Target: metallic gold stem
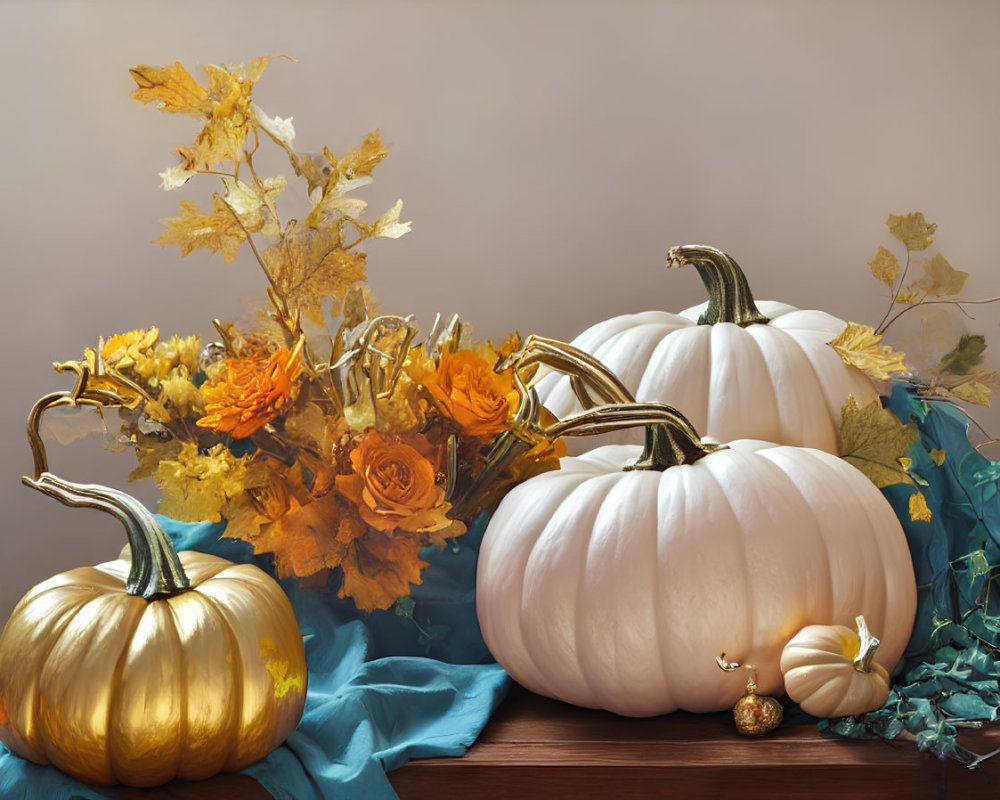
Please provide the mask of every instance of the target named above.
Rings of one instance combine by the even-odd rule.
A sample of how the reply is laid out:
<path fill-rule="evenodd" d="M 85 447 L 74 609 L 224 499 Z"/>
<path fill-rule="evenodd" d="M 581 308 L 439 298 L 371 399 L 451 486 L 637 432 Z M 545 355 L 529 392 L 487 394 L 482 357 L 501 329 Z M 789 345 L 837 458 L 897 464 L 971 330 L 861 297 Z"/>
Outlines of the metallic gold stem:
<path fill-rule="evenodd" d="M 524 373 L 536 365 L 542 365 L 570 375 L 573 389 L 583 408 L 591 408 L 598 404 L 635 402 L 635 398 L 619 378 L 594 357 L 566 343 L 532 334 L 524 342 L 520 349 L 500 361 L 495 368 L 498 373 L 512 367 L 516 373 Z"/>
<path fill-rule="evenodd" d="M 721 322 L 729 322 L 744 327 L 753 324 L 765 324 L 770 320 L 758 310 L 755 304 L 745 275 L 735 260 L 727 254 L 715 248 L 702 245 L 684 245 L 671 248 L 667 255 L 667 267 L 672 268 L 692 264 L 698 272 L 709 295 L 709 306 L 698 320 L 698 324 L 715 324 Z"/>
<path fill-rule="evenodd" d="M 747 679 L 746 694 L 753 694 L 757 692 L 757 671 L 755 665 L 751 664 L 740 664 L 737 662 L 729 662 L 725 660 L 725 652 L 716 658 L 716 664 L 723 670 L 729 672 L 734 672 L 740 669 L 746 669 L 751 673 Z"/>
<path fill-rule="evenodd" d="M 873 636 L 868 629 L 867 624 L 863 616 L 859 615 L 856 619 L 860 643 L 858 655 L 853 659 L 854 669 L 860 672 L 865 673 L 870 672 L 872 663 L 876 650 L 880 644 L 880 640 Z"/>
<path fill-rule="evenodd" d="M 190 582 L 184 571 L 172 543 L 150 512 L 134 497 L 118 490 L 103 486 L 71 483 L 46 472 L 35 478 L 22 477 L 24 483 L 71 507 L 90 507 L 109 513 L 124 524 L 131 551 L 131 567 L 126 586 L 126 593 L 146 599 L 176 595 L 190 587 Z"/>
<path fill-rule="evenodd" d="M 646 440 L 644 450 L 636 462 L 627 466 L 626 470 L 664 470 L 674 466 L 693 463 L 711 452 L 720 449 L 719 445 L 702 443 L 695 429 L 683 414 L 670 406 L 657 403 L 629 403 L 625 404 L 599 406 L 564 419 L 542 430 L 546 437 L 593 435 L 642 425 L 646 426 Z"/>

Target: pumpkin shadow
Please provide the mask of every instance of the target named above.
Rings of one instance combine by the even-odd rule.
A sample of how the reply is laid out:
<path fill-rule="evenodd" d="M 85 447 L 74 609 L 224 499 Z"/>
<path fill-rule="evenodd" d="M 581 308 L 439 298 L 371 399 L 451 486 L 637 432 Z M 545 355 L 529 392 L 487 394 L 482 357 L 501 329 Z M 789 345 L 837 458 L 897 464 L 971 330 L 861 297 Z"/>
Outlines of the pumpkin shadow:
<path fill-rule="evenodd" d="M 248 776 L 239 774 L 221 774 L 205 780 L 193 782 L 176 780 L 162 786 L 149 789 L 129 788 L 116 795 L 116 800 L 226 800 L 226 798 L 238 798 L 242 800 L 275 800 L 257 781 Z"/>

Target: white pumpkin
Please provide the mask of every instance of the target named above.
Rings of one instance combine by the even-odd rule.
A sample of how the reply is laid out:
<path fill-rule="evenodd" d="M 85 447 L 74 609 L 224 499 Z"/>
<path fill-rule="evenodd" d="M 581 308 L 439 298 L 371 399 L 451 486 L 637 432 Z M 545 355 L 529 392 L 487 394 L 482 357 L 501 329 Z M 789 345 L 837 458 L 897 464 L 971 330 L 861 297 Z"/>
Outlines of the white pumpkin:
<path fill-rule="evenodd" d="M 689 245 L 671 249 L 667 266 L 691 264 L 698 270 L 711 298 L 707 303 L 679 312 L 649 311 L 612 318 L 588 328 L 570 344 L 594 356 L 617 375 L 638 401 L 665 402 L 680 410 L 701 433 L 720 441 L 751 437 L 789 445 L 813 447 L 837 454 L 841 407 L 852 393 L 861 407 L 878 398 L 876 385 L 857 368 L 845 365 L 828 343 L 844 330 L 846 322 L 820 310 L 800 310 L 781 302 L 761 301 L 755 305 L 743 273 L 731 257 L 712 247 Z M 540 402 L 560 419 L 581 408 L 566 376 L 548 375 L 536 384 Z M 572 454 L 603 444 L 641 441 L 636 431 L 622 431 L 569 447 Z"/>
<path fill-rule="evenodd" d="M 783 683 L 779 665 L 783 645 L 806 624 L 851 621 L 860 607 L 883 634 L 882 663 L 893 666 L 908 643 L 917 603 L 914 576 L 905 536 L 889 503 L 859 470 L 820 450 L 778 446 L 758 441 L 735 441 L 723 450 L 700 446 L 692 430 L 656 404 L 596 408 L 561 423 L 559 433 L 598 431 L 629 416 L 642 422 L 675 420 L 647 430 L 647 448 L 615 444 L 562 460 L 561 469 L 536 476 L 513 489 L 500 503 L 485 533 L 478 564 L 477 607 L 484 640 L 499 663 L 520 683 L 532 691 L 581 706 L 606 709 L 629 716 L 651 716 L 679 709 L 704 712 L 731 708 L 743 691 L 743 685 L 716 667 L 718 653 L 758 667 L 760 693 L 781 694 Z M 622 471 L 641 454 L 650 468 Z"/>
<path fill-rule="evenodd" d="M 789 698 L 798 703 L 804 711 L 815 716 L 829 718 L 860 714 L 880 708 L 885 703 L 890 691 L 890 679 L 887 670 L 873 659 L 881 641 L 870 634 L 864 616 L 857 616 L 857 632 L 840 625 L 810 625 L 798 632 L 783 649 L 780 666 Z"/>

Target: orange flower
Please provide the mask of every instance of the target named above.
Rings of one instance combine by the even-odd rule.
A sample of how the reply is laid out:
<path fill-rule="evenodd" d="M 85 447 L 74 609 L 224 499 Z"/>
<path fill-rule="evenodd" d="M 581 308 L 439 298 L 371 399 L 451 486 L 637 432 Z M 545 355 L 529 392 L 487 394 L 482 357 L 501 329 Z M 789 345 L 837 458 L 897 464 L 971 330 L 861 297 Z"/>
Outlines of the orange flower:
<path fill-rule="evenodd" d="M 398 529 L 411 532 L 438 530 L 451 524 L 446 515 L 451 506 L 444 499 L 444 489 L 435 483 L 435 468 L 430 458 L 435 450 L 421 434 L 407 436 L 406 442 L 396 439 L 385 440 L 375 429 L 371 429 L 349 455 L 354 474 L 337 476 L 335 480 L 338 491 L 359 507 L 361 518 L 376 530 L 388 532 Z"/>
<path fill-rule="evenodd" d="M 102 359 L 106 366 L 122 369 L 126 369 L 134 366 L 145 359 L 145 352 L 157 343 L 159 332 L 157 328 L 153 327 L 147 331 L 142 329 L 138 329 L 125 333 L 113 335 L 105 342 L 101 352 Z"/>
<path fill-rule="evenodd" d="M 293 349 L 281 348 L 270 356 L 266 362 L 253 359 L 227 359 L 225 377 L 220 381 L 201 387 L 205 400 L 206 416 L 196 422 L 198 426 L 229 433 L 235 438 L 245 438 L 278 416 L 290 397 L 293 385 L 302 370 L 302 340 Z"/>
<path fill-rule="evenodd" d="M 518 396 L 509 373 L 496 374 L 487 361 L 472 351 L 466 350 L 441 355 L 436 371 L 425 376 L 423 381 L 440 411 L 455 422 L 463 431 L 473 436 L 488 437 L 506 430 L 508 415 L 517 409 Z"/>

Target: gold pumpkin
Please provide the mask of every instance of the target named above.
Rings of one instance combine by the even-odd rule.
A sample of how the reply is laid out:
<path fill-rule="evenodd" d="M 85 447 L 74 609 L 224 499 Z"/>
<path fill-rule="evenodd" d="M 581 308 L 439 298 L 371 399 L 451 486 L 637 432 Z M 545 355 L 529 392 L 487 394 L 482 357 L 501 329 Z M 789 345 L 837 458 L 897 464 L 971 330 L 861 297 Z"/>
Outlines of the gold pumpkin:
<path fill-rule="evenodd" d="M 150 513 L 129 495 L 104 487 L 73 484 L 36 469 L 36 478 L 24 482 L 70 505 L 96 507 L 113 514 L 126 524 L 133 557 L 62 573 L 32 588 L 16 607 L 0 638 L 0 740 L 17 755 L 41 764 L 50 763 L 74 777 L 90 783 L 154 786 L 176 778 L 198 780 L 222 771 L 236 771 L 268 754 L 292 732 L 301 716 L 306 695 L 306 666 L 302 641 L 291 605 L 279 585 L 260 569 L 198 552 L 175 553 L 169 540 Z"/>

